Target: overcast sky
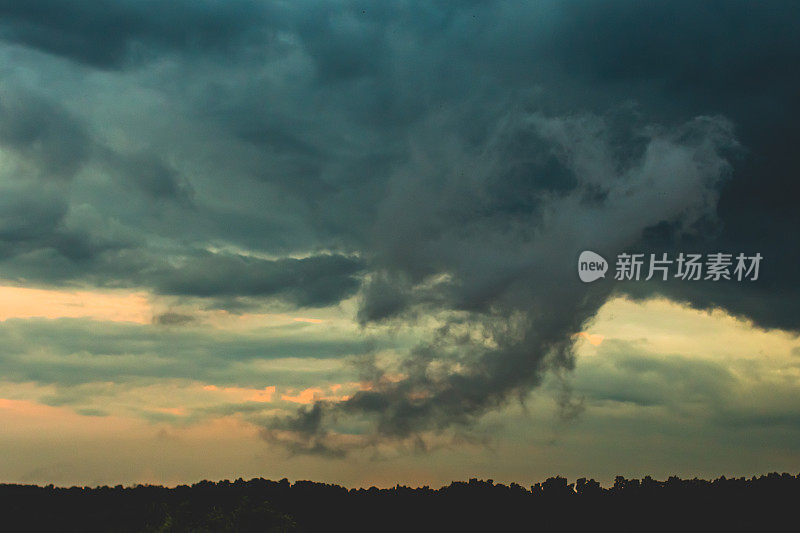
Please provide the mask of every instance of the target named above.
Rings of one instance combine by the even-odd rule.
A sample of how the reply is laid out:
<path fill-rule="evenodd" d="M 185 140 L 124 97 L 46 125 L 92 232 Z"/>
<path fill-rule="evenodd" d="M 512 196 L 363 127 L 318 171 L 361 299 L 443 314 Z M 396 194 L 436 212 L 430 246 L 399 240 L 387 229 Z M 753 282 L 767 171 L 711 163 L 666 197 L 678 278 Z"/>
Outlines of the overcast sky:
<path fill-rule="evenodd" d="M 793 1 L 486 1 L 0 0 L 0 426 L 0 480 L 48 483 L 169 483 L 252 476 L 303 478 L 357 485 L 436 484 L 476 476 L 527 483 L 555 474 L 613 479 L 613 475 L 734 475 L 798 469 L 800 445 L 800 292 L 797 278 L 800 176 L 800 5 Z M 757 281 L 614 281 L 614 258 L 624 252 L 762 254 Z M 582 250 L 596 250 L 612 263 L 606 279 L 582 284 L 575 269 Z"/>

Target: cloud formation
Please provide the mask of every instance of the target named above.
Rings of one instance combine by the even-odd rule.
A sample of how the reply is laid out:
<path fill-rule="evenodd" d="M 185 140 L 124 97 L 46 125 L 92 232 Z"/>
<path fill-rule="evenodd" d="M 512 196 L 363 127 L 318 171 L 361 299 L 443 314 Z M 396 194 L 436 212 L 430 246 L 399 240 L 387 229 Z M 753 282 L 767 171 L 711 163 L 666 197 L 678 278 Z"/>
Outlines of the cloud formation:
<path fill-rule="evenodd" d="M 592 116 L 554 118 L 532 115 L 514 119 L 475 150 L 462 150 L 449 146 L 447 153 L 425 153 L 396 179 L 397 192 L 388 196 L 383 210 L 388 216 L 385 226 L 378 225 L 382 248 L 375 260 L 381 267 L 379 278 L 366 287 L 360 317 L 365 323 L 425 313 L 440 317 L 441 324 L 431 340 L 419 344 L 400 364 L 388 369 L 370 365 L 372 387 L 343 402 L 318 402 L 295 417 L 279 421 L 264 435 L 284 437 L 287 428 L 303 435 L 296 443 L 315 451 L 324 446 L 327 419 L 367 416 L 379 435 L 406 438 L 427 430 L 441 430 L 453 424 L 467 425 L 486 411 L 503 405 L 510 397 L 523 398 L 549 368 L 572 368 L 572 338 L 612 292 L 609 284 L 589 291 L 572 270 L 579 250 L 590 248 L 606 253 L 636 244 L 645 229 L 663 221 L 689 229 L 700 219 L 713 216 L 717 186 L 730 170 L 722 153 L 734 144 L 728 122 L 704 116 L 670 131 L 650 125 L 619 133 L 641 143 L 635 154 L 615 155 L 609 126 L 604 119 Z M 536 140 L 540 150 L 529 157 L 551 158 L 569 184 L 528 184 L 524 209 L 509 210 L 504 202 L 521 188 L 511 177 L 523 153 L 510 154 L 520 137 Z M 401 375 L 400 380 L 387 379 L 387 370 Z M 526 165 L 527 173 L 535 169 L 535 163 Z M 431 172 L 429 165 L 442 165 Z"/>
<path fill-rule="evenodd" d="M 785 234 L 798 223 L 795 146 L 800 136 L 795 117 L 800 78 L 791 67 L 800 55 L 799 8 L 792 2 L 671 3 L 551 1 L 523 5 L 502 1 L 405 2 L 373 5 L 326 1 L 279 3 L 250 0 L 185 2 L 38 0 L 0 3 L 0 193 L 0 276 L 20 284 L 144 289 L 206 308 L 327 307 L 356 298 L 355 319 L 365 328 L 418 326 L 430 333 L 403 357 L 366 359 L 359 368 L 372 387 L 342 401 L 321 400 L 296 415 L 266 423 L 264 435 L 312 451 L 340 452 L 342 437 L 404 439 L 465 424 L 538 386 L 547 371 L 572 368 L 574 336 L 613 293 L 622 291 L 644 299 L 659 293 L 701 308 L 723 307 L 762 326 L 798 330 L 800 311 L 795 273 L 800 247 Z M 582 285 L 572 271 L 578 254 L 588 248 L 607 256 L 636 248 L 648 251 L 758 251 L 766 258 L 762 281 L 751 285 L 688 284 Z M 155 326 L 189 324 L 178 312 L 158 315 Z"/>

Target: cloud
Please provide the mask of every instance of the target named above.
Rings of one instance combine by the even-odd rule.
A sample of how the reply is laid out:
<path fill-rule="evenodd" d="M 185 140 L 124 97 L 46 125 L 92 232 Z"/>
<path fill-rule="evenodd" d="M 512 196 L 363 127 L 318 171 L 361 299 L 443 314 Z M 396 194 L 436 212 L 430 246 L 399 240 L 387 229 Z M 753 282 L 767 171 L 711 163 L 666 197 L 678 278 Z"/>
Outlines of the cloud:
<path fill-rule="evenodd" d="M 0 183 L 0 276 L 31 284 L 142 288 L 173 297 L 203 300 L 205 307 L 325 307 L 356 297 L 355 319 L 365 328 L 428 327 L 417 347 L 404 356 L 360 367 L 372 387 L 345 401 L 322 400 L 293 419 L 278 420 L 266 430 L 312 432 L 316 451 L 336 436 L 337 416 L 367 423 L 367 432 L 399 438 L 470 422 L 538 385 L 547 371 L 573 367 L 572 339 L 612 293 L 611 284 L 583 286 L 571 271 L 578 253 L 588 248 L 610 256 L 624 249 L 759 252 L 766 257 L 761 282 L 747 285 L 641 283 L 616 289 L 644 299 L 660 293 L 702 308 L 722 307 L 764 326 L 797 330 L 800 314 L 796 271 L 800 246 L 785 235 L 797 225 L 797 105 L 798 7 L 792 2 L 728 2 L 723 10 L 688 1 L 659 4 L 619 0 L 601 4 L 589 1 L 400 3 L 364 7 L 346 2 L 79 2 L 0 2 L 3 78 L 16 96 L 0 100 L 0 139 L 5 164 Z M 162 375 L 207 372 L 160 361 Z M 52 373 L 32 360 L 14 371 Z"/>
<path fill-rule="evenodd" d="M 105 166 L 108 172 L 118 177 L 123 184 L 143 193 L 151 200 L 170 200 L 182 204 L 190 204 L 193 192 L 188 182 L 173 168 L 156 156 L 146 153 L 121 154 L 106 150 L 101 159 L 101 164 Z"/>
<path fill-rule="evenodd" d="M 241 38 L 242 33 L 264 22 L 265 9 L 260 2 L 247 1 L 222 2 L 214 0 L 172 2 L 168 6 L 154 1 L 103 0 L 99 2 L 48 0 L 35 0 L 22 4 L 8 0 L 4 0 L 0 5 L 0 12 L 4 20 L 1 37 L 6 40 L 35 48 L 99 68 L 120 68 L 141 54 L 148 56 L 149 48 L 212 51 L 223 51 Z"/>
<path fill-rule="evenodd" d="M 153 316 L 153 323 L 155 324 L 169 326 L 181 326 L 193 323 L 196 319 L 196 317 L 187 314 L 172 312 L 166 312 Z"/>
<path fill-rule="evenodd" d="M 242 331 L 214 329 L 202 324 L 189 323 L 179 327 L 162 328 L 147 324 L 95 321 L 81 318 L 41 319 L 11 319 L 0 322 L 0 338 L 6 347 L 0 366 L 4 380 L 21 383 L 30 382 L 67 388 L 96 383 L 119 385 L 191 380 L 227 387 L 262 388 L 269 384 L 296 388 L 306 386 L 309 378 L 317 382 L 334 379 L 341 382 L 347 371 L 342 360 L 369 352 L 376 345 L 375 341 L 349 337 L 345 332 L 332 332 L 312 338 L 303 332 L 303 325 L 291 323 Z M 377 345 L 385 345 L 386 341 L 378 339 Z"/>
<path fill-rule="evenodd" d="M 47 180 L 70 179 L 88 159 L 91 146 L 91 142 L 83 126 L 60 106 L 53 104 L 34 94 L 3 90 L 0 94 L 0 145 L 17 153 L 26 161 L 34 163 L 36 169 L 31 177 Z M 20 179 L 25 177 L 20 173 L 12 177 Z"/>
<path fill-rule="evenodd" d="M 157 289 L 165 294 L 204 296 L 280 296 L 299 306 L 324 306 L 334 304 L 354 293 L 359 285 L 358 275 L 362 267 L 358 258 L 336 255 L 322 255 L 299 259 L 290 258 L 273 260 L 222 254 L 199 253 L 192 257 L 185 258 L 181 266 L 162 270 L 153 276 Z"/>
<path fill-rule="evenodd" d="M 393 286 L 396 300 L 387 312 L 385 291 L 366 289 L 363 309 L 370 309 L 369 297 L 377 293 L 383 313 L 365 320 L 400 318 L 419 307 L 441 316 L 442 324 L 431 340 L 418 345 L 395 369 L 404 377 L 398 381 L 387 379 L 383 369 L 371 367 L 368 372 L 378 376 L 370 388 L 340 402 L 320 401 L 293 419 L 276 421 L 272 431 L 300 430 L 313 436 L 310 451 L 319 450 L 332 422 L 346 416 L 369 417 L 377 434 L 404 438 L 422 431 L 443 429 L 452 424 L 469 425 L 478 416 L 539 384 L 546 370 L 573 366 L 572 337 L 603 303 L 610 288 L 587 292 L 572 270 L 578 251 L 588 246 L 603 253 L 636 243 L 645 229 L 663 220 L 687 226 L 713 213 L 717 185 L 730 170 L 721 152 L 734 142 L 725 120 L 703 117 L 672 130 L 650 126 L 633 128 L 627 135 L 644 140 L 633 157 L 615 157 L 605 120 L 599 117 L 556 118 L 534 115 L 513 119 L 473 152 L 448 146 L 448 152 L 421 155 L 415 164 L 396 177 L 396 194 L 386 197 L 386 224 L 377 224 L 383 255 L 375 258 L 386 274 L 378 279 L 381 288 L 387 278 L 406 281 Z M 572 186 L 554 193 L 548 185 L 530 190 L 529 209 L 508 212 L 502 201 L 513 182 L 497 183 L 498 176 L 507 176 L 516 159 L 507 157 L 509 139 L 526 135 L 536 135 L 572 179 Z M 430 278 L 447 273 L 440 283 L 430 283 Z M 448 200 L 456 193 L 457 203 Z M 503 232 L 495 231 L 501 221 Z"/>
<path fill-rule="evenodd" d="M 606 401 L 628 403 L 646 407 L 660 405 L 683 410 L 693 404 L 710 410 L 712 405 L 721 408 L 731 397 L 734 390 L 741 386 L 736 376 L 721 362 L 694 359 L 678 354 L 656 354 L 629 342 L 614 339 L 601 349 L 598 361 L 588 363 L 587 373 L 603 372 L 602 383 L 592 383 L 587 376 L 583 376 L 578 386 L 596 402 Z"/>

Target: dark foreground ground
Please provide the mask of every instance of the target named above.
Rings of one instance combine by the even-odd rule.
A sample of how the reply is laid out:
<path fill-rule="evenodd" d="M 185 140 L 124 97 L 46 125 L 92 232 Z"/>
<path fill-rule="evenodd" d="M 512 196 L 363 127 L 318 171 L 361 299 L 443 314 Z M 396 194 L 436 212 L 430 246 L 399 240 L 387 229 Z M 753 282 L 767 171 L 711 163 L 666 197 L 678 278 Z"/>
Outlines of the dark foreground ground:
<path fill-rule="evenodd" d="M 261 479 L 199 483 L 170 489 L 157 486 L 61 488 L 0 484 L 0 531 L 204 532 L 385 531 L 571 531 L 575 530 L 672 531 L 771 530 L 797 530 L 800 499 L 800 475 L 771 474 L 750 479 L 684 480 L 672 477 L 665 481 L 617 479 L 613 487 L 603 488 L 596 481 L 581 479 L 571 485 L 559 476 L 528 488 L 513 483 L 509 486 L 486 481 L 455 482 L 443 488 L 346 489 L 340 486 L 302 481 L 291 484 L 286 480 L 272 481 Z"/>

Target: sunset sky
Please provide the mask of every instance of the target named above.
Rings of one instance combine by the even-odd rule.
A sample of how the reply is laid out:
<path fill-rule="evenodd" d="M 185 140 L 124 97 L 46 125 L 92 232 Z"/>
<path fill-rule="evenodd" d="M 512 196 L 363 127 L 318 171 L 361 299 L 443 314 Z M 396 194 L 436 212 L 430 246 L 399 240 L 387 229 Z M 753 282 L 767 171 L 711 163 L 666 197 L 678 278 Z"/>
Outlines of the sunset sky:
<path fill-rule="evenodd" d="M 800 97 L 800 5 L 796 2 L 579 0 L 507 1 L 0 0 L 0 482 L 79 484 L 181 483 L 228 478 L 310 479 L 356 486 L 439 485 L 473 476 L 529 484 L 556 474 L 612 481 L 615 475 L 702 477 L 800 471 L 800 208 Z M 756 280 L 614 280 L 618 254 L 721 253 L 763 256 Z M 587 249 L 610 262 L 606 278 L 585 284 L 578 278 L 578 255 Z"/>

